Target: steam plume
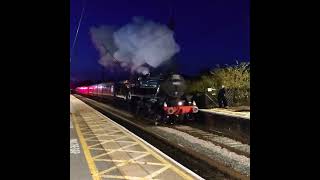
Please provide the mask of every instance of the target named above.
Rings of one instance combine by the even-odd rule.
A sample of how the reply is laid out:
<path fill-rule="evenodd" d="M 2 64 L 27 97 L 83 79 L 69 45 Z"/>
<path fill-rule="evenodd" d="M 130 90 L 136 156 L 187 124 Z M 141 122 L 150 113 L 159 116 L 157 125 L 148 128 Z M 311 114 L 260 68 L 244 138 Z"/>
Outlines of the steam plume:
<path fill-rule="evenodd" d="M 100 54 L 99 64 L 107 68 L 114 66 L 116 64 L 120 65 L 119 67 L 130 70 L 132 72 L 136 72 L 145 74 L 149 72 L 148 66 L 155 68 L 169 59 L 180 50 L 173 37 L 173 33 L 167 26 L 151 21 L 144 20 L 143 18 L 135 17 L 132 22 L 118 29 L 111 26 L 106 26 L 94 27 L 90 29 L 91 38 Z"/>

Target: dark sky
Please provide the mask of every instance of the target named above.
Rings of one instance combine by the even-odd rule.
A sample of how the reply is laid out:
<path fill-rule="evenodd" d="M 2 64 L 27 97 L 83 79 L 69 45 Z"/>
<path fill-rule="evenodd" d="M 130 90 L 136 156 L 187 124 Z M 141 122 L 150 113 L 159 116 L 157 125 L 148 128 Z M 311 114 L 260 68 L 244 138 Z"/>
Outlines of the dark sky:
<path fill-rule="evenodd" d="M 215 67 L 216 64 L 230 64 L 235 63 L 235 60 L 242 61 L 250 61 L 249 26 L 249 17 L 250 0 L 148 0 L 87 0 L 86 10 L 82 21 L 74 54 L 71 64 L 71 78 L 81 80 L 88 79 L 92 79 L 96 80 L 101 78 L 102 65 L 98 64 L 99 54 L 91 41 L 89 31 L 90 27 L 104 25 L 113 25 L 122 26 L 128 24 L 134 16 L 142 16 L 147 19 L 165 24 L 168 23 L 170 15 L 170 7 L 174 7 L 175 31 L 175 40 L 181 49 L 177 56 L 176 64 L 178 64 L 182 73 L 190 75 L 195 75 L 205 68 Z M 83 5 L 82 0 L 71 0 L 70 8 L 70 50 L 75 36 L 77 24 L 80 18 L 82 7 Z M 106 69 L 106 76 L 111 76 L 113 75 Z"/>

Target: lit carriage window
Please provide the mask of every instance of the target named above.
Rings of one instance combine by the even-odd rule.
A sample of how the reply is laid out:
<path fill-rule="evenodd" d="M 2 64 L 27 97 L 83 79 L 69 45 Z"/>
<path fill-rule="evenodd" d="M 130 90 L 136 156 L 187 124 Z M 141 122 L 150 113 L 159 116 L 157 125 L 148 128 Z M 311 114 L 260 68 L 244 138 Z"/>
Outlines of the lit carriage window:
<path fill-rule="evenodd" d="M 113 85 L 112 87 L 111 85 L 111 93 L 113 93 L 114 89 Z"/>

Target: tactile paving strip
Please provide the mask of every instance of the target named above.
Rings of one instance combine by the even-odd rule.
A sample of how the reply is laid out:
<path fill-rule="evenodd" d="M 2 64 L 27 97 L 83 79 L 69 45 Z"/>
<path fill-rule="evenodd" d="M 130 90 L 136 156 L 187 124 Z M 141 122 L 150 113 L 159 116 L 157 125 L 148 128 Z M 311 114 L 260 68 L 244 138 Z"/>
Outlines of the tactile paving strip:
<path fill-rule="evenodd" d="M 135 137 L 122 127 L 73 96 L 71 96 L 70 100 L 74 109 L 73 118 L 76 129 L 83 148 L 88 153 L 85 153 L 93 179 L 145 179 L 163 179 L 168 180 L 197 179 L 192 175 L 161 156 L 158 152 L 151 148 Z"/>

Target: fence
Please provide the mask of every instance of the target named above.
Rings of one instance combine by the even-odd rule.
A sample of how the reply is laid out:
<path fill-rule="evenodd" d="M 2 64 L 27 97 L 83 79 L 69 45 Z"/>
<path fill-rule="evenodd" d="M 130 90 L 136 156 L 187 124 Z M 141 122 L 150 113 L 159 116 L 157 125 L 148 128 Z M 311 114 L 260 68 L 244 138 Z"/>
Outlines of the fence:
<path fill-rule="evenodd" d="M 226 94 L 225 94 L 228 104 L 228 106 L 232 107 L 241 106 L 250 106 L 250 89 L 226 89 Z M 217 95 L 217 91 L 212 91 L 210 92 L 200 92 L 196 93 L 193 95 L 194 99 L 197 103 L 198 104 L 199 108 L 212 108 L 219 107 L 219 105 Z"/>
<path fill-rule="evenodd" d="M 229 106 L 250 106 L 250 89 L 229 89 L 227 90 L 226 91 L 226 96 L 225 94 Z"/>

